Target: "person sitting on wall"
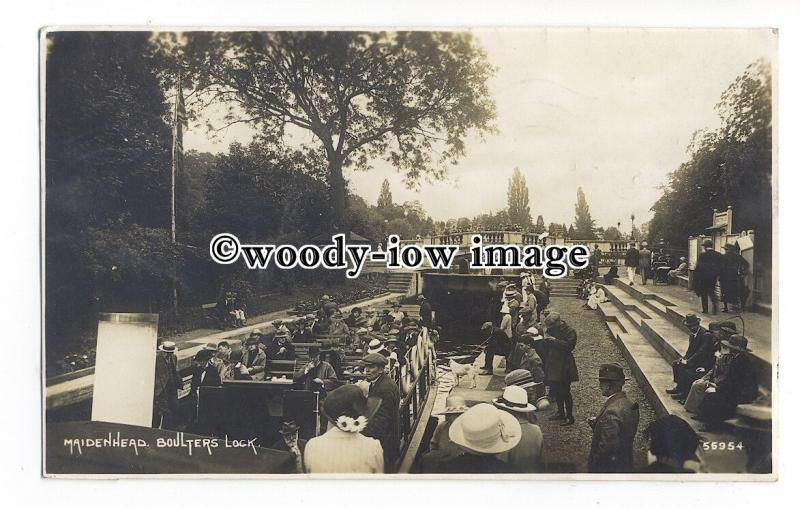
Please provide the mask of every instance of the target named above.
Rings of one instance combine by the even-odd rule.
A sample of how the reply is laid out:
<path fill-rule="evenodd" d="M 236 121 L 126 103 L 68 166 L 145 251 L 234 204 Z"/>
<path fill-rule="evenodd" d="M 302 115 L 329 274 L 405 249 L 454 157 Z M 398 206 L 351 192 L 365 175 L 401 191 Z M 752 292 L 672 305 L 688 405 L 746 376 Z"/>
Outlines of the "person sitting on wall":
<path fill-rule="evenodd" d="M 619 278 L 618 269 L 617 265 L 612 265 L 607 273 L 603 275 L 604 283 L 608 285 L 613 284 L 613 279 Z"/>
<path fill-rule="evenodd" d="M 684 400 L 688 394 L 691 383 L 703 376 L 713 364 L 714 360 L 713 339 L 710 333 L 706 333 L 700 326 L 700 319 L 694 314 L 687 314 L 682 323 L 689 330 L 688 346 L 684 355 L 672 363 L 674 387 L 666 391 L 669 395 L 673 395 L 680 400 Z"/>
<path fill-rule="evenodd" d="M 676 284 L 678 277 L 682 277 L 688 275 L 688 266 L 687 262 L 686 257 L 680 257 L 680 261 L 677 268 L 668 272 L 668 277 L 671 283 Z"/>
<path fill-rule="evenodd" d="M 722 340 L 720 354 L 712 371 L 702 379 L 695 382 L 691 391 L 697 391 L 700 395 L 697 407 L 698 419 L 706 421 L 708 430 L 716 428 L 725 420 L 734 417 L 737 405 L 751 403 L 758 395 L 758 385 L 754 362 L 749 354 L 751 350 L 747 348 L 748 340 L 742 335 L 737 334 Z"/>

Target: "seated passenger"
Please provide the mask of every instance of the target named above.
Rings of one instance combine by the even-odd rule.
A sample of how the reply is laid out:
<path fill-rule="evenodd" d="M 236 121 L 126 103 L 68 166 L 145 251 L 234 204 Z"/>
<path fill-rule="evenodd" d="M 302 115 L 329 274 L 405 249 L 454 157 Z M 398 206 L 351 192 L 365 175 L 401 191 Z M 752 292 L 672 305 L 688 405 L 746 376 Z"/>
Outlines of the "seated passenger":
<path fill-rule="evenodd" d="M 223 380 L 252 380 L 252 376 L 248 375 L 248 370 L 242 362 L 243 356 L 243 351 L 241 350 L 231 351 L 229 364 L 224 376 L 223 375 Z"/>
<path fill-rule="evenodd" d="M 334 387 L 338 379 L 335 371 L 332 365 L 321 358 L 321 353 L 320 348 L 316 346 L 309 347 L 309 361 L 302 370 L 295 372 L 293 380 L 305 390 L 319 392 L 323 392 Z"/>
<path fill-rule="evenodd" d="M 266 355 L 269 360 L 294 360 L 296 356 L 294 346 L 289 339 L 288 331 L 281 329 L 276 334 L 270 342 L 266 346 Z"/>
<path fill-rule="evenodd" d="M 675 270 L 671 270 L 667 273 L 671 283 L 676 283 L 678 276 L 686 276 L 688 272 L 688 267 L 687 262 L 685 257 L 680 257 L 680 262 L 678 266 Z"/>
<path fill-rule="evenodd" d="M 266 361 L 266 354 L 259 348 L 260 336 L 253 333 L 246 339 L 242 362 L 247 369 L 247 373 L 255 380 L 263 380 L 265 375 Z"/>
<path fill-rule="evenodd" d="M 350 328 L 358 328 L 366 323 L 366 319 L 362 315 L 362 310 L 358 307 L 354 307 L 351 311 L 349 315 L 344 319 L 344 323 Z"/>
<path fill-rule="evenodd" d="M 611 284 L 613 283 L 613 279 L 618 278 L 619 278 L 618 269 L 617 265 L 612 265 L 608 272 L 607 273 L 603 275 L 604 283 L 607 284 Z"/>
<path fill-rule="evenodd" d="M 330 323 L 329 327 L 327 331 L 327 335 L 334 336 L 345 336 L 349 335 L 349 328 L 344 322 L 342 314 L 340 311 L 336 310 L 330 317 Z"/>

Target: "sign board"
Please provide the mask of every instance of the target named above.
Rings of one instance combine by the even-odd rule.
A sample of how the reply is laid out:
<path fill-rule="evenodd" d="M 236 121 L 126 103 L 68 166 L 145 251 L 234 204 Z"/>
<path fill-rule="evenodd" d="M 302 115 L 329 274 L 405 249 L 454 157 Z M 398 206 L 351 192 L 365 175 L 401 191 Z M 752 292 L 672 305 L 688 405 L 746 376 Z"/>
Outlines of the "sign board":
<path fill-rule="evenodd" d="M 695 270 L 698 256 L 699 246 L 699 237 L 691 237 L 688 241 L 688 270 Z"/>
<path fill-rule="evenodd" d="M 152 423 L 153 400 L 158 319 L 158 314 L 111 313 L 101 315 L 98 326 L 92 409 L 92 421 L 100 421 L 150 427 Z"/>

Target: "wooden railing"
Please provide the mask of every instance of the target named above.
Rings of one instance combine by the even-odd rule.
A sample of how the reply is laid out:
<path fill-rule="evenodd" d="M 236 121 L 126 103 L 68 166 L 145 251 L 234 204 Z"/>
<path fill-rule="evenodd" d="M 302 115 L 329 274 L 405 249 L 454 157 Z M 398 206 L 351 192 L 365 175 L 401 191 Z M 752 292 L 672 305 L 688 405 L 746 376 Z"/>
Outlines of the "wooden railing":
<path fill-rule="evenodd" d="M 414 380 L 408 394 L 401 400 L 399 413 L 400 419 L 400 440 L 401 458 L 405 455 L 407 448 L 419 422 L 419 416 L 430 392 L 430 363 L 433 359 L 429 359 L 428 363 L 424 368 L 420 370 L 419 376 Z"/>

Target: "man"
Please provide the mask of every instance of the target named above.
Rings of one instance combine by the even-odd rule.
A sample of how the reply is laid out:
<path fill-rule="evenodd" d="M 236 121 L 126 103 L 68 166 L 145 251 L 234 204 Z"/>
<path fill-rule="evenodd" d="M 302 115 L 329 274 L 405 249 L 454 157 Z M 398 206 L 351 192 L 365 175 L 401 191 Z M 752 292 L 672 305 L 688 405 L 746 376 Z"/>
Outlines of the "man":
<path fill-rule="evenodd" d="M 229 362 L 229 367 L 226 371 L 223 377 L 223 381 L 230 379 L 235 380 L 251 380 L 253 379 L 248 372 L 248 370 L 242 362 L 243 356 L 243 350 L 236 350 L 231 352 Z"/>
<path fill-rule="evenodd" d="M 515 332 L 514 336 L 518 338 L 518 339 L 527 333 L 528 330 L 535 325 L 535 320 L 533 319 L 534 307 L 530 307 L 526 305 L 520 308 L 519 312 L 520 318 L 515 328 Z"/>
<path fill-rule="evenodd" d="M 307 314 L 302 318 L 302 322 L 295 332 L 292 338 L 292 343 L 309 343 L 314 342 L 313 326 L 315 321 L 316 316 L 313 314 Z"/>
<path fill-rule="evenodd" d="M 190 394 L 197 399 L 200 386 L 222 386 L 222 381 L 218 370 L 212 361 L 213 357 L 213 352 L 207 349 L 202 349 L 195 355 L 193 363 L 193 368 Z"/>
<path fill-rule="evenodd" d="M 431 329 L 433 325 L 432 318 L 433 320 L 432 314 L 433 314 L 431 305 L 423 295 L 419 295 L 418 299 L 420 307 L 419 310 L 420 322 L 421 326 Z"/>
<path fill-rule="evenodd" d="M 295 372 L 293 378 L 294 382 L 299 385 L 305 390 L 323 393 L 334 389 L 338 379 L 334 368 L 330 363 L 322 359 L 322 350 L 316 346 L 311 346 L 308 351 L 309 357 L 309 361 L 302 370 Z"/>
<path fill-rule="evenodd" d="M 634 278 L 636 269 L 639 265 L 640 259 L 640 252 L 636 248 L 636 244 L 632 241 L 629 248 L 626 252 L 625 257 L 625 264 L 629 283 L 630 287 L 634 285 Z"/>
<path fill-rule="evenodd" d="M 154 392 L 153 427 L 168 430 L 175 430 L 178 416 L 178 391 L 183 387 L 183 381 L 177 370 L 177 362 L 175 356 L 176 346 L 174 342 L 165 341 L 158 348 L 156 358 Z"/>
<path fill-rule="evenodd" d="M 625 473 L 633 471 L 633 441 L 639 424 L 639 410 L 638 403 L 630 401 L 622 388 L 626 379 L 621 365 L 614 363 L 600 365 L 598 378 L 602 395 L 607 398 L 597 416 L 587 420 L 593 433 L 587 471 L 601 473 Z"/>
<path fill-rule="evenodd" d="M 594 249 L 591 255 L 590 260 L 590 266 L 592 273 L 592 277 L 597 277 L 599 274 L 599 269 L 601 257 L 601 251 L 598 244 L 594 244 Z"/>
<path fill-rule="evenodd" d="M 641 249 L 639 253 L 639 266 L 641 274 L 642 280 L 642 284 L 645 285 L 648 279 L 652 279 L 651 273 L 652 265 L 652 252 L 647 248 L 648 244 L 645 240 L 641 244 Z"/>
<path fill-rule="evenodd" d="M 721 269 L 720 282 L 723 304 L 723 312 L 729 312 L 729 302 L 735 312 L 741 310 L 744 304 L 746 297 L 742 291 L 744 288 L 744 278 L 747 274 L 749 270 L 749 264 L 740 254 L 737 247 L 733 244 L 726 244 L 724 247 L 725 253 L 722 257 L 722 264 Z"/>
<path fill-rule="evenodd" d="M 758 395 L 758 388 L 757 377 L 754 363 L 749 354 L 751 350 L 747 348 L 748 341 L 743 335 L 736 334 L 722 340 L 720 354 L 713 369 L 704 377 L 693 384 L 690 393 L 691 402 L 687 397 L 686 409 L 698 413 L 698 419 L 706 421 L 708 430 L 713 430 L 723 421 L 734 416 L 737 405 L 751 403 Z"/>
<path fill-rule="evenodd" d="M 321 299 L 321 310 L 323 318 L 329 317 L 334 311 L 338 310 L 338 306 L 329 295 L 323 295 Z"/>
<path fill-rule="evenodd" d="M 307 442 L 307 440 L 298 437 L 300 428 L 295 421 L 291 420 L 287 422 L 283 422 L 279 431 L 281 438 L 275 442 L 270 448 L 276 450 L 288 452 L 293 458 L 295 462 L 295 472 L 301 474 L 305 472 L 303 464 L 303 455 Z"/>
<path fill-rule="evenodd" d="M 689 389 L 694 381 L 704 375 L 714 362 L 714 352 L 713 339 L 710 333 L 706 333 L 700 326 L 700 319 L 694 314 L 687 314 L 682 323 L 689 329 L 689 343 L 685 354 L 680 358 L 672 363 L 674 387 L 666 392 L 679 400 L 684 400 L 688 394 Z"/>
<path fill-rule="evenodd" d="M 398 302 L 394 302 L 392 305 L 392 310 L 389 314 L 393 321 L 401 321 L 406 316 L 404 312 L 400 310 L 402 305 Z"/>
<path fill-rule="evenodd" d="M 362 360 L 366 379 L 369 383 L 368 395 L 370 399 L 377 399 L 381 401 L 379 409 L 368 422 L 363 434 L 368 437 L 372 437 L 379 440 L 383 449 L 384 461 L 386 472 L 393 472 L 399 456 L 400 436 L 399 425 L 400 421 L 399 408 L 401 397 L 399 389 L 395 383 L 385 372 L 385 368 L 388 362 L 386 358 L 380 354 L 372 353 L 365 356 Z"/>
<path fill-rule="evenodd" d="M 506 356 L 510 344 L 509 337 L 503 330 L 494 326 L 491 322 L 487 321 L 481 326 L 481 332 L 486 333 L 486 347 L 484 351 L 485 359 L 484 366 L 479 375 L 493 375 L 493 364 L 495 355 Z"/>
<path fill-rule="evenodd" d="M 541 315 L 544 310 L 548 307 L 549 303 L 549 295 L 546 293 L 538 289 L 533 289 L 532 292 L 534 296 L 535 300 L 536 317 L 537 322 L 541 320 Z"/>
<path fill-rule="evenodd" d="M 695 453 L 700 441 L 698 435 L 687 422 L 675 415 L 671 414 L 659 418 L 651 423 L 646 430 L 646 434 L 649 438 L 648 465 L 636 471 L 640 473 L 694 473 L 694 471 L 683 466 L 687 460 L 698 460 Z"/>
<path fill-rule="evenodd" d="M 245 345 L 245 349 L 242 362 L 247 369 L 247 373 L 255 380 L 263 380 L 265 375 L 266 363 L 266 354 L 259 347 L 261 337 L 257 334 L 251 333 L 246 340 Z"/>
<path fill-rule="evenodd" d="M 540 341 L 544 355 L 544 365 L 545 383 L 551 387 L 551 393 L 555 399 L 558 411 L 549 419 L 557 421 L 562 420 L 561 426 L 568 426 L 575 423 L 573 411 L 573 401 L 571 393 L 571 383 L 578 381 L 578 372 L 576 363 L 572 352 L 577 344 L 577 334 L 575 330 L 565 323 L 557 312 L 552 312 L 544 319 L 545 338 Z"/>
<path fill-rule="evenodd" d="M 290 340 L 287 332 L 280 329 L 266 347 L 266 355 L 269 360 L 294 360 L 296 357 L 294 346 Z"/>
<path fill-rule="evenodd" d="M 379 320 L 376 315 L 376 311 L 373 307 L 369 307 L 366 311 L 366 322 L 364 326 L 368 331 L 377 331 L 379 324 Z"/>
<path fill-rule="evenodd" d="M 701 299 L 702 312 L 708 315 L 708 300 L 710 299 L 712 303 L 712 314 L 716 315 L 718 311 L 718 303 L 716 295 L 716 285 L 722 270 L 723 255 L 713 249 L 713 242 L 709 239 L 705 239 L 703 243 L 704 252 L 699 255 L 694 275 L 694 288 L 695 292 Z"/>
<path fill-rule="evenodd" d="M 335 336 L 340 337 L 348 336 L 350 334 L 350 330 L 347 324 L 345 324 L 341 311 L 337 310 L 331 314 L 330 319 L 330 324 L 327 331 L 327 335 Z"/>

